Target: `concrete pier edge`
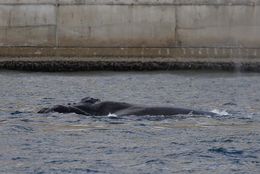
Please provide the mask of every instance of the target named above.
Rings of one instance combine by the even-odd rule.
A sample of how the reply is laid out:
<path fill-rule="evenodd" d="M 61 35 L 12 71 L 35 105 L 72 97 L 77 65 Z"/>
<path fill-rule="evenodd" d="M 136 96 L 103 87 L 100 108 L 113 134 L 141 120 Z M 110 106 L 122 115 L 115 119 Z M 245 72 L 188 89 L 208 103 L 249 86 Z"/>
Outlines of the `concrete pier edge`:
<path fill-rule="evenodd" d="M 260 72 L 259 68 L 260 48 L 260 0 L 219 0 L 215 1 L 209 0 L 146 0 L 0 0 L 0 69 L 14 69 L 36 71 L 75 71 L 98 70 L 163 70 L 194 69 L 248 71 Z"/>
<path fill-rule="evenodd" d="M 254 59 L 250 60 L 244 61 L 244 59 L 216 59 L 190 58 L 164 58 L 160 59 L 154 58 L 133 58 L 119 57 L 115 58 L 105 57 L 84 57 L 86 58 L 72 57 L 67 58 L 65 57 L 37 57 L 32 58 L 26 57 L 18 57 L 16 58 L 1 58 L 0 63 L 0 70 L 16 70 L 23 71 L 46 72 L 65 72 L 88 71 L 164 71 L 187 70 L 196 70 L 219 71 L 242 72 L 260 72 L 260 61 Z"/>
<path fill-rule="evenodd" d="M 165 71 L 180 70 L 212 70 L 233 71 L 256 72 L 260 72 L 260 60 L 258 57 L 260 50 L 252 48 L 171 48 L 61 48 L 43 47 L 39 48 L 33 47 L 2 47 L 0 50 L 0 69 L 11 70 L 36 71 L 49 72 L 82 71 L 148 71 L 161 70 Z"/>

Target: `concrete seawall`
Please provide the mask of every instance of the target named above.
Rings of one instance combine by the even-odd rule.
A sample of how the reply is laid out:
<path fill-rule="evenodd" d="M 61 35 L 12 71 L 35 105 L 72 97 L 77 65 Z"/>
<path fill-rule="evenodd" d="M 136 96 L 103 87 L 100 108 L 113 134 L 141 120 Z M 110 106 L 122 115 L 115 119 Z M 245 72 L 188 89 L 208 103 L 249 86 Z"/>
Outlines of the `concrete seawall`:
<path fill-rule="evenodd" d="M 207 60 L 214 58 L 215 62 L 230 60 L 232 62 L 258 62 L 260 55 L 260 0 L 159 0 L 47 0 L 0 0 L 0 56 L 1 62 L 5 62 L 3 57 L 21 57 L 18 59 L 12 59 L 12 61 L 21 60 L 27 57 L 31 57 L 30 61 L 32 61 L 37 57 L 49 57 L 54 60 L 60 57 L 78 57 L 89 59 L 88 57 L 118 57 L 118 61 L 125 57 L 133 57 L 140 60 L 144 58 L 163 58 L 172 58 L 168 61 L 178 61 L 183 59 L 196 61 L 202 58 L 204 62 L 212 62 Z"/>

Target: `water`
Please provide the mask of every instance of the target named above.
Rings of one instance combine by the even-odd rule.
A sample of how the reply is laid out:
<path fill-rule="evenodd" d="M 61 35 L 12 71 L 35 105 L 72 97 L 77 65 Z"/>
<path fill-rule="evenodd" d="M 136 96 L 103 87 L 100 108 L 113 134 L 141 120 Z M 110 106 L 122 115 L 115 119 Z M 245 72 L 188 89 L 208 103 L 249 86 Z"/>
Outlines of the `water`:
<path fill-rule="evenodd" d="M 134 173 L 260 173 L 260 85 L 259 74 L 242 74 L 213 72 L 184 72 L 128 73 L 97 72 L 87 73 L 30 73 L 6 71 L 1 71 L 0 79 L 0 173 Z M 90 117 L 74 114 L 62 114 L 54 113 L 42 115 L 35 113 L 43 107 L 77 101 L 86 96 L 96 97 L 105 100 L 124 101 L 132 103 L 152 105 L 167 105 L 211 111 L 216 111 L 230 114 L 213 118 L 207 117 L 181 116 L 177 118 L 166 118 L 161 116 L 131 117 L 116 117 L 112 115 L 105 117 Z"/>

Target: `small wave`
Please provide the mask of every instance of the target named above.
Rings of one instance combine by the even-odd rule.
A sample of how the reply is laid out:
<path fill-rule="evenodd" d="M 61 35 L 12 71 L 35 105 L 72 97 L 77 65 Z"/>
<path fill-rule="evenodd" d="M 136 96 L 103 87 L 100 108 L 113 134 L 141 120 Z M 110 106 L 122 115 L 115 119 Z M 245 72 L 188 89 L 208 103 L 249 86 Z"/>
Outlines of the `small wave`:
<path fill-rule="evenodd" d="M 24 113 L 20 111 L 15 111 L 10 113 L 12 114 L 10 115 L 16 115 Z"/>
<path fill-rule="evenodd" d="M 34 131 L 33 128 L 27 126 L 19 125 L 12 125 L 11 129 L 12 127 L 12 131 L 21 132 L 21 131 L 28 132 L 33 132 Z"/>
<path fill-rule="evenodd" d="M 117 118 L 119 117 L 115 114 L 108 113 L 110 114 L 106 115 L 110 118 Z"/>
<path fill-rule="evenodd" d="M 224 111 L 217 110 L 219 109 L 215 109 L 210 112 L 212 112 L 219 115 L 224 116 L 226 116 L 231 115 L 229 113 L 223 110 Z"/>
<path fill-rule="evenodd" d="M 244 151 L 242 150 L 237 150 L 233 149 L 229 150 L 225 148 L 221 147 L 215 147 L 208 149 L 209 152 L 218 153 L 224 155 L 232 156 L 236 156 L 243 155 Z"/>

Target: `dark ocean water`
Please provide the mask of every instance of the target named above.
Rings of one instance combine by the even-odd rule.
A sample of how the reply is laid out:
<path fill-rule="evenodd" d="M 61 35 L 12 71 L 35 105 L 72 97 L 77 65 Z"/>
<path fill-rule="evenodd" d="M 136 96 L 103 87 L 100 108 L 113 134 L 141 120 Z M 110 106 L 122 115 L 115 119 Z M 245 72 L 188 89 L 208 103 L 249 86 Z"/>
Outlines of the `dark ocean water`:
<path fill-rule="evenodd" d="M 30 73 L 6 71 L 0 71 L 0 173 L 132 173 L 240 173 L 260 174 L 260 74 L 249 73 L 201 72 L 159 72 L 147 73 L 103 72 L 81 73 Z M 74 114 L 37 114 L 37 111 L 43 107 L 72 102 L 77 102 L 82 98 L 87 96 L 95 97 L 104 100 L 122 101 L 131 103 L 151 105 L 166 105 L 210 111 L 214 110 L 217 112 L 230 114 L 215 117 L 183 116 L 168 118 L 160 116 L 130 117 L 90 117 Z"/>

